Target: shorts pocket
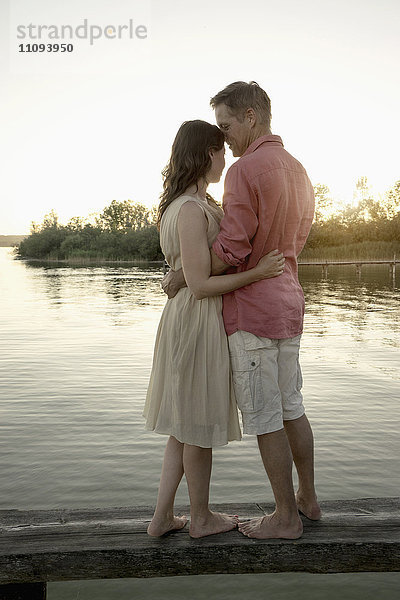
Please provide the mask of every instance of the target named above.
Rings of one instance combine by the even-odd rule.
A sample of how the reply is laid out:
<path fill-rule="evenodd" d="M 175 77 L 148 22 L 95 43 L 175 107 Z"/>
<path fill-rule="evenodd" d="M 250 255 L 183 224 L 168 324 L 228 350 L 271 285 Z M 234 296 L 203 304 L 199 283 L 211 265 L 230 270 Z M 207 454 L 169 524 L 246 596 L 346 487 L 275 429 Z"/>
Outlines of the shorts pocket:
<path fill-rule="evenodd" d="M 262 406 L 262 394 L 261 365 L 260 357 L 257 353 L 251 352 L 236 354 L 231 354 L 230 358 L 234 389 L 237 403 L 240 410 L 244 412 L 253 412 L 259 410 Z"/>
<path fill-rule="evenodd" d="M 297 383 L 296 387 L 298 392 L 302 389 L 303 383 L 302 371 L 301 370 L 299 359 L 297 359 Z"/>

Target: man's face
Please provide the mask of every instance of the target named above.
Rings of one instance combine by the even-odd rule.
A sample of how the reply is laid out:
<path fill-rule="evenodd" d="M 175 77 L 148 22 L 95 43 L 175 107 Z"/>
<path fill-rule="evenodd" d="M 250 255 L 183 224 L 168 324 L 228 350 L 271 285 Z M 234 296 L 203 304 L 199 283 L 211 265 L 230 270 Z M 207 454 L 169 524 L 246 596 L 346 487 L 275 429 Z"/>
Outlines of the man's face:
<path fill-rule="evenodd" d="M 238 157 L 242 156 L 250 144 L 251 143 L 250 132 L 251 134 L 249 120 L 245 117 L 242 123 L 233 115 L 225 104 L 220 104 L 215 107 L 215 115 L 218 126 L 224 134 L 226 142 L 232 151 L 233 156 Z"/>

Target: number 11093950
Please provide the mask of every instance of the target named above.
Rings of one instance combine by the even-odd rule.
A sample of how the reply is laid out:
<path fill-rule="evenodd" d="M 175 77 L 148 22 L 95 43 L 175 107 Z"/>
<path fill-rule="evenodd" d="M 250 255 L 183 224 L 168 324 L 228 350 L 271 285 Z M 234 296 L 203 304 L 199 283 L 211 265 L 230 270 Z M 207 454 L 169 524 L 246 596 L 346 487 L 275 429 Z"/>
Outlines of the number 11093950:
<path fill-rule="evenodd" d="M 48 43 L 46 44 L 42 43 L 38 44 L 34 43 L 35 44 L 26 43 L 28 44 L 19 44 L 19 52 L 29 52 L 33 53 L 52 52 L 73 52 L 73 44 L 68 44 Z"/>

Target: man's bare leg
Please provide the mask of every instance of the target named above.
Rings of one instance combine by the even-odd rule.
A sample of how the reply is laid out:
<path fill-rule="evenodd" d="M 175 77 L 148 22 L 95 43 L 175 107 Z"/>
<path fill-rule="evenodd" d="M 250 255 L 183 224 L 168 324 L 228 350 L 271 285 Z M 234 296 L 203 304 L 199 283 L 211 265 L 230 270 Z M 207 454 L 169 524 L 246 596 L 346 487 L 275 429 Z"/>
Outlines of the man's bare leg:
<path fill-rule="evenodd" d="M 158 495 L 156 509 L 153 518 L 148 527 L 147 531 L 150 536 L 159 536 L 163 535 L 169 531 L 183 528 L 186 524 L 188 520 L 185 516 L 174 516 L 173 508 L 176 492 L 183 475 L 183 451 L 184 445 L 174 438 L 170 436 L 166 446 L 161 475 Z"/>
<path fill-rule="evenodd" d="M 262 459 L 273 490 L 276 503 L 276 509 L 274 513 L 261 518 L 239 523 L 239 530 L 249 537 L 264 539 L 271 538 L 297 539 L 302 535 L 303 527 L 298 512 L 293 488 L 292 473 L 292 456 L 288 440 L 284 429 L 275 432 L 258 436 L 258 443 Z"/>
<path fill-rule="evenodd" d="M 189 532 L 191 537 L 198 538 L 213 534 L 225 532 L 236 528 L 238 521 L 238 517 L 210 511 L 208 504 L 209 500 L 209 489 L 211 473 L 212 459 L 212 449 L 185 444 L 184 447 L 183 460 L 185 475 L 187 480 L 191 507 L 191 520 Z"/>
<path fill-rule="evenodd" d="M 290 445 L 299 480 L 299 487 L 296 496 L 296 500 L 298 508 L 307 518 L 318 521 L 321 517 L 321 510 L 318 503 L 314 485 L 314 443 L 312 430 L 306 415 L 297 419 L 284 422 L 285 429 Z"/>

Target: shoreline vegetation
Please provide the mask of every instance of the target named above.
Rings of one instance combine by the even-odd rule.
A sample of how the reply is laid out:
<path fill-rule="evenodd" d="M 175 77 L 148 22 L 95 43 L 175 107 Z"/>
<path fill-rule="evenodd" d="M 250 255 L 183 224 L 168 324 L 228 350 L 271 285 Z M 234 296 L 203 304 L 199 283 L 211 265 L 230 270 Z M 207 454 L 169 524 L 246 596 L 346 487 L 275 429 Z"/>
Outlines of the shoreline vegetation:
<path fill-rule="evenodd" d="M 382 262 L 395 261 L 400 264 L 400 241 L 398 242 L 384 242 L 380 243 L 370 242 L 363 242 L 346 246 L 328 246 L 324 248 L 312 249 L 305 248 L 297 260 L 299 265 L 304 263 L 311 264 L 314 262 L 318 264 L 325 261 L 349 262 L 354 261 L 384 261 Z M 102 256 L 74 256 L 65 258 L 49 257 L 40 258 L 22 257 L 15 253 L 16 259 L 34 263 L 55 263 L 77 265 L 101 265 L 105 264 L 126 265 L 134 265 L 136 266 L 145 265 L 164 266 L 164 258 L 156 260 L 150 260 L 143 258 L 117 259 L 109 259 Z"/>
<path fill-rule="evenodd" d="M 55 262 L 69 262 L 74 264 L 113 263 L 153 263 L 162 264 L 164 258 L 159 244 L 159 234 L 156 223 L 157 207 L 150 208 L 130 200 L 120 201 L 113 200 L 100 214 L 91 215 L 87 218 L 73 217 L 67 225 L 61 225 L 54 210 L 45 216 L 41 224 L 32 223 L 30 234 L 17 245 L 15 251 L 16 258 L 29 260 Z M 347 205 L 337 208 L 337 204 L 331 197 L 328 187 L 319 183 L 314 187 L 316 202 L 315 219 L 307 242 L 299 258 L 299 263 L 304 262 L 360 260 L 393 260 L 394 256 L 400 257 L 400 180 L 382 197 L 377 200 L 370 193 L 367 179 L 363 177 L 357 181 L 353 205 Z"/>
<path fill-rule="evenodd" d="M 139 259 L 135 258 L 129 259 L 106 259 L 100 256 L 91 258 L 85 257 L 73 257 L 61 259 L 57 258 L 42 258 L 20 257 L 16 255 L 15 258 L 18 260 L 22 260 L 31 263 L 55 263 L 77 265 L 119 265 L 148 265 L 160 266 L 164 265 L 164 259 L 156 260 Z"/>
<path fill-rule="evenodd" d="M 375 261 L 373 260 L 391 261 L 395 260 L 400 263 L 400 240 L 391 242 L 387 241 L 376 242 L 372 241 L 366 241 L 350 244 L 343 246 L 331 246 L 312 248 L 305 247 L 298 259 L 299 264 L 306 262 L 310 263 L 314 262 L 333 261 Z"/>

